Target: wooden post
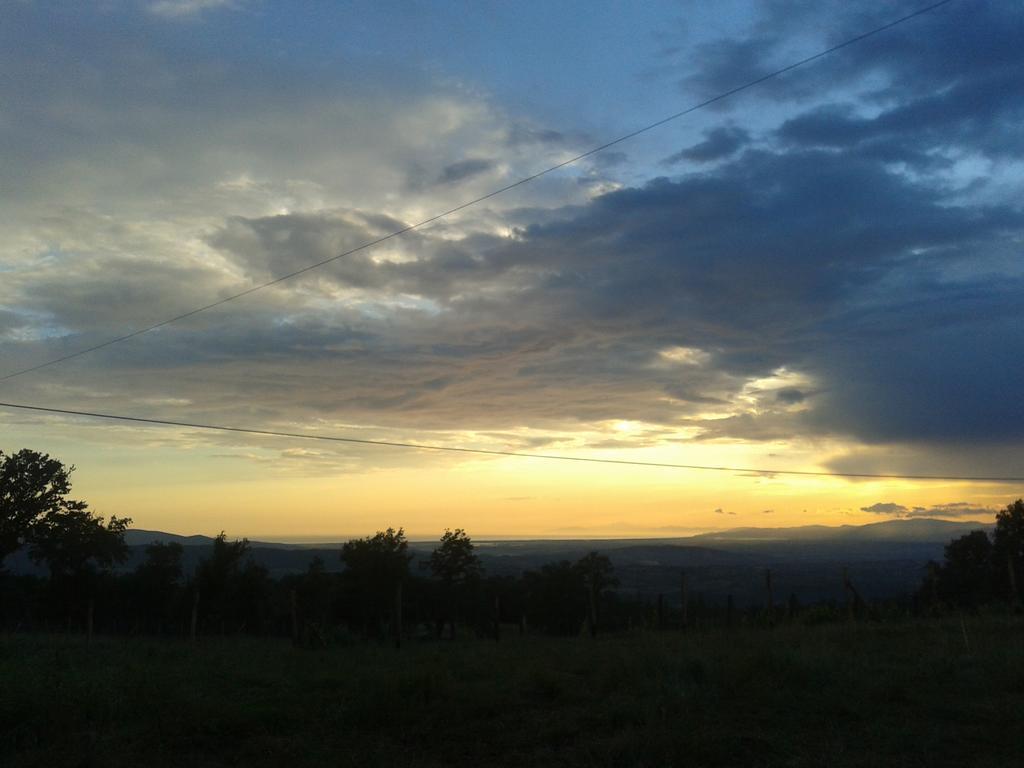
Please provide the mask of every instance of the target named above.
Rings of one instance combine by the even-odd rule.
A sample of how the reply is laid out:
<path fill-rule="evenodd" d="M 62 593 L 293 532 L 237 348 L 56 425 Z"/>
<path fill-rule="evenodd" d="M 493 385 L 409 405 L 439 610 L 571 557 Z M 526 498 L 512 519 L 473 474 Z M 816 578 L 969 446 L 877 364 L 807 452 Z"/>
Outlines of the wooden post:
<path fill-rule="evenodd" d="M 766 568 L 765 573 L 766 596 L 767 612 L 769 626 L 774 626 L 774 607 L 772 585 L 771 570 Z"/>
<path fill-rule="evenodd" d="M 726 626 L 730 628 L 733 626 L 734 616 L 734 600 L 732 594 L 727 594 L 726 613 Z"/>
<path fill-rule="evenodd" d="M 1007 563 L 1009 579 L 1011 606 L 1016 610 L 1020 610 L 1020 603 L 1016 579 L 1016 574 L 1014 565 L 1012 552 L 1007 557 Z"/>
<path fill-rule="evenodd" d="M 198 609 L 200 600 L 200 594 L 197 588 L 194 593 L 191 615 L 190 634 L 190 638 L 192 643 L 196 642 Z"/>
<path fill-rule="evenodd" d="M 683 569 L 680 576 L 681 598 L 681 628 L 686 629 L 688 625 L 688 594 L 686 573 Z"/>
<path fill-rule="evenodd" d="M 848 576 L 848 572 L 845 567 L 843 570 L 844 586 L 847 594 L 848 614 L 849 619 L 854 621 L 859 611 L 863 613 L 867 606 L 857 590 Z M 935 592 L 935 584 L 933 579 L 933 597 L 937 602 L 937 595 Z"/>
<path fill-rule="evenodd" d="M 848 568 L 844 566 L 842 570 L 842 575 L 843 587 L 847 611 L 847 616 L 848 620 L 852 621 L 854 617 L 854 609 L 852 597 L 850 590 L 850 583 L 848 575 Z"/>
<path fill-rule="evenodd" d="M 91 596 L 90 597 L 87 604 L 87 643 L 91 644 L 93 637 L 94 615 L 95 598 Z"/>
<path fill-rule="evenodd" d="M 396 649 L 401 648 L 402 634 L 402 583 L 400 579 L 396 584 L 394 614 L 394 622 L 395 644 Z"/>
<path fill-rule="evenodd" d="M 450 638 L 453 642 L 456 638 L 456 625 L 457 601 L 453 593 L 450 603 L 450 614 L 449 618 L 450 632 Z"/>
<path fill-rule="evenodd" d="M 299 630 L 296 589 L 292 588 L 289 593 L 290 603 L 291 632 L 294 645 L 298 645 L 300 640 L 299 634 Z"/>
<path fill-rule="evenodd" d="M 495 642 L 500 641 L 501 606 L 500 601 L 500 595 L 496 595 L 494 603 L 494 619 L 493 632 Z"/>
<path fill-rule="evenodd" d="M 595 585 L 592 581 L 588 586 L 588 603 L 589 607 L 588 614 L 588 618 L 589 632 L 591 637 L 596 637 L 597 631 L 597 618 L 596 595 Z"/>
<path fill-rule="evenodd" d="M 938 566 L 933 562 L 928 562 L 928 578 L 929 588 L 930 606 L 932 613 L 937 612 L 939 604 L 938 585 Z"/>

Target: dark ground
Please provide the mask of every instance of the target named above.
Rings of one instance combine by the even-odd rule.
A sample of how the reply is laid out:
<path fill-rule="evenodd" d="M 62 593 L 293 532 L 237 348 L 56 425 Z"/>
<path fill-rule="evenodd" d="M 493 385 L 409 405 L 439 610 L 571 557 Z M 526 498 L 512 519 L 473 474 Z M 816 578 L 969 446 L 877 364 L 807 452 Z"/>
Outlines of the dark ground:
<path fill-rule="evenodd" d="M 279 639 L 203 638 L 195 648 L 180 640 L 98 639 L 90 646 L 77 636 L 0 636 L 0 764 L 12 766 L 404 766 L 1007 766 L 1024 765 L 1024 622 L 1014 616 L 967 617 L 967 643 L 958 617 L 900 622 L 628 634 L 607 637 L 555 639 L 509 634 L 499 643 L 471 638 L 456 642 L 412 643 L 401 649 L 357 643 L 315 651 L 295 649 Z"/>

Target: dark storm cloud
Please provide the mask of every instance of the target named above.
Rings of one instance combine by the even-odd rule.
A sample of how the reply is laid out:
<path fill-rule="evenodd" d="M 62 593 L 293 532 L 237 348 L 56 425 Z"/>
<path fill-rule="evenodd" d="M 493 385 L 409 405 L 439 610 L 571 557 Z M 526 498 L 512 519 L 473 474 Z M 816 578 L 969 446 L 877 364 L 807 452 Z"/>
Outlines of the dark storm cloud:
<path fill-rule="evenodd" d="M 326 298 L 341 287 L 383 299 L 405 294 L 422 303 L 390 311 L 387 322 L 358 309 L 365 300 L 336 302 L 336 321 L 318 326 L 298 307 L 288 325 L 261 323 L 267 336 L 234 334 L 229 342 L 259 360 L 261 346 L 275 355 L 343 364 L 347 374 L 333 404 L 349 412 L 417 415 L 428 423 L 497 424 L 513 412 L 522 423 L 630 419 L 701 429 L 707 438 L 781 439 L 804 433 L 846 434 L 872 441 L 1024 437 L 1024 422 L 1010 390 L 1023 356 L 1014 277 L 1000 276 L 1001 294 L 984 275 L 951 276 L 1020 236 L 1024 216 L 1008 206 L 954 204 L 941 189 L 912 181 L 873 159 L 824 151 L 750 152 L 709 172 L 612 192 L 505 238 L 479 234 L 455 243 L 420 234 L 403 244 L 409 256 L 385 261 L 361 251 L 299 281 L 298 285 Z M 402 224 L 355 211 L 230 220 L 207 240 L 256 279 L 292 271 Z M 814 378 L 814 390 L 785 383 L 758 393 L 759 411 L 703 420 L 699 411 L 729 409 L 747 379 L 768 376 L 782 366 Z M 707 359 L 697 366 L 668 363 L 659 353 L 673 347 L 704 349 Z M 985 372 L 986 362 L 1004 353 L 1009 359 L 1000 372 Z"/>
<path fill-rule="evenodd" d="M 493 160 L 476 158 L 478 159 L 468 159 L 447 165 L 442 170 L 437 180 L 437 184 L 453 184 L 485 173 L 496 167 Z"/>
<path fill-rule="evenodd" d="M 661 162 L 670 165 L 687 160 L 698 162 L 708 162 L 724 158 L 733 154 L 750 141 L 749 133 L 741 128 L 729 127 L 719 127 L 705 133 L 705 139 L 697 144 L 673 154 Z"/>
<path fill-rule="evenodd" d="M 776 391 L 776 400 L 786 405 L 792 405 L 800 403 L 806 400 L 807 394 L 799 389 L 789 387 Z"/>
<path fill-rule="evenodd" d="M 1013 129 L 1024 119 L 1024 94 L 1019 71 L 1000 69 L 978 78 L 958 82 L 941 91 L 912 99 L 870 118 L 860 117 L 841 105 L 826 106 L 788 120 L 778 131 L 782 139 L 793 144 L 837 148 L 858 148 L 862 150 L 888 153 L 889 160 L 925 164 L 942 158 L 929 157 L 926 150 L 969 147 L 995 157 L 1024 155 L 1024 142 Z"/>
<path fill-rule="evenodd" d="M 717 107 L 722 110 L 736 109 L 751 98 L 777 103 L 781 100 L 809 103 L 847 87 L 847 98 L 865 98 L 886 113 L 891 109 L 909 118 L 916 101 L 918 109 L 952 104 L 945 97 L 950 89 L 964 88 L 970 105 L 972 93 L 980 115 L 988 108 L 986 102 L 1003 99 L 1002 88 L 1010 90 L 1007 98 L 1020 103 L 1019 65 L 1024 39 L 1024 21 L 1013 4 L 967 0 L 950 4 L 836 52 L 816 63 L 767 82 L 740 100 L 722 102 Z M 812 53 L 851 38 L 915 9 L 911 5 L 896 9 L 890 4 L 877 4 L 872 8 L 844 2 L 768 2 L 759 5 L 760 14 L 752 30 L 739 38 L 726 38 L 701 45 L 691 73 L 681 82 L 686 89 L 704 96 L 734 87 Z M 828 33 L 816 42 L 808 42 L 809 29 L 826 29 Z"/>

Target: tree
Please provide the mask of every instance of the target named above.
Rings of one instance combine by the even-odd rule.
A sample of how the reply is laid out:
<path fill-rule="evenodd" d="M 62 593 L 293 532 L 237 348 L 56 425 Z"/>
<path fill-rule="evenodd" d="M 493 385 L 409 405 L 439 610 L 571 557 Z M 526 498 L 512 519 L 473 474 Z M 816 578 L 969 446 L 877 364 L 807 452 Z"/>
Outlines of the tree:
<path fill-rule="evenodd" d="M 571 635 L 579 633 L 587 612 L 587 601 L 586 586 L 581 571 L 568 561 L 545 564 L 538 572 L 526 571 L 523 576 L 527 594 L 527 613 L 531 623 L 554 635 Z"/>
<path fill-rule="evenodd" d="M 974 607 L 990 599 L 992 595 L 993 567 L 991 542 L 983 530 L 976 530 L 950 542 L 945 548 L 945 557 L 943 565 L 937 569 L 935 588 L 940 599 L 955 604 Z"/>
<path fill-rule="evenodd" d="M 0 565 L 6 556 L 16 551 L 28 541 L 37 522 L 46 515 L 58 512 L 73 503 L 66 498 L 71 489 L 70 476 L 75 467 L 67 467 L 59 461 L 48 456 L 28 449 L 23 449 L 7 456 L 0 450 Z"/>
<path fill-rule="evenodd" d="M 588 587 L 593 588 L 598 595 L 605 590 L 618 585 L 618 580 L 614 575 L 614 567 L 608 557 L 592 551 L 576 562 L 573 566 L 581 576 Z"/>
<path fill-rule="evenodd" d="M 587 591 L 588 611 L 588 624 L 591 635 L 596 634 L 599 620 L 598 607 L 602 593 L 607 588 L 617 586 L 618 581 L 614 574 L 614 569 L 609 558 L 593 550 L 574 564 L 574 568 L 580 575 Z"/>
<path fill-rule="evenodd" d="M 477 580 L 483 572 L 481 561 L 474 551 L 475 547 L 463 529 L 458 528 L 453 531 L 447 528 L 440 540 L 439 546 L 434 549 L 428 561 L 429 567 L 434 576 L 448 585 L 463 584 Z"/>
<path fill-rule="evenodd" d="M 35 522 L 29 534 L 30 548 L 29 555 L 38 563 L 45 562 L 52 578 L 71 577 L 77 578 L 100 571 L 106 571 L 126 559 L 128 550 L 124 540 L 124 534 L 131 522 L 130 518 L 111 517 L 108 521 L 90 511 L 84 502 L 63 500 L 58 508 L 50 510 Z"/>
<path fill-rule="evenodd" d="M 413 557 L 407 553 L 408 545 L 403 529 L 388 528 L 384 532 L 379 531 L 372 537 L 351 540 L 343 545 L 340 556 L 346 567 L 343 576 L 356 593 L 360 604 L 364 622 L 379 626 L 386 611 L 385 606 L 391 605 L 391 599 L 400 585 L 408 576 L 408 563 Z"/>
<path fill-rule="evenodd" d="M 305 573 L 290 580 L 296 595 L 300 624 L 300 640 L 307 645 L 323 645 L 325 641 L 325 631 L 332 617 L 335 581 L 334 575 L 328 573 L 322 559 L 317 555 L 309 564 Z"/>
<path fill-rule="evenodd" d="M 1019 598 L 1020 591 L 1024 586 L 1022 579 L 1024 575 L 1024 500 L 1018 499 L 997 513 L 992 549 L 994 575 L 1001 594 L 1006 597 Z"/>
<path fill-rule="evenodd" d="M 229 620 L 238 620 L 241 611 L 238 602 L 239 583 L 244 559 L 249 555 L 250 547 L 247 539 L 228 542 L 223 530 L 213 541 L 211 556 L 200 561 L 196 575 L 196 587 L 199 591 L 200 605 L 204 607 L 207 620 L 218 624 L 222 634 L 226 631 Z"/>
<path fill-rule="evenodd" d="M 407 553 L 408 543 L 401 527 L 396 531 L 390 527 L 386 531 L 378 532 L 372 537 L 351 540 L 342 546 L 341 558 L 352 576 L 369 586 L 387 589 L 408 576 L 408 563 L 412 558 Z"/>
<path fill-rule="evenodd" d="M 453 531 L 447 528 L 438 545 L 431 554 L 426 564 L 434 576 L 441 581 L 452 637 L 455 637 L 455 624 L 457 619 L 459 599 L 466 586 L 475 584 L 479 579 L 483 570 L 479 557 L 474 553 L 474 545 L 463 529 L 458 528 Z M 438 632 L 441 633 L 443 613 L 438 622 Z"/>
<path fill-rule="evenodd" d="M 136 592 L 135 598 L 140 612 L 155 622 L 157 631 L 162 633 L 165 622 L 171 617 L 174 604 L 179 594 L 182 575 L 182 564 L 183 546 L 176 542 L 154 542 L 146 547 L 146 560 L 137 567 L 134 576 Z"/>
<path fill-rule="evenodd" d="M 132 520 L 113 516 L 108 521 L 90 511 L 84 502 L 63 500 L 57 508 L 48 511 L 31 526 L 29 556 L 38 563 L 45 562 L 50 572 L 52 588 L 64 599 L 67 619 L 70 627 L 72 605 L 85 598 L 87 606 L 87 633 L 91 638 L 95 599 L 99 578 L 109 572 L 115 564 L 124 562 L 128 551 L 123 537 Z"/>

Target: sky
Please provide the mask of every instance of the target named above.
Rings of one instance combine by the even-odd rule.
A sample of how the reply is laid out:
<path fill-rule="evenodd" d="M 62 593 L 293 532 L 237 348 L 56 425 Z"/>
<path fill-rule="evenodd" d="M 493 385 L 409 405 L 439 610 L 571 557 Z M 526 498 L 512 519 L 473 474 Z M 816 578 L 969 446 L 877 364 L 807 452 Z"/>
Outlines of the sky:
<path fill-rule="evenodd" d="M 0 409 L 0 451 L 44 451 L 76 467 L 74 493 L 101 514 L 128 515 L 139 528 L 297 540 L 362 535 L 391 525 L 423 538 L 457 526 L 478 537 L 676 536 L 737 526 L 842 525 L 924 516 L 983 521 L 1024 492 L 1023 484 L 788 476 L 783 471 L 989 476 L 1024 475 L 1024 261 L 1024 132 L 1024 13 L 1016 3 L 955 0 L 927 14 L 414 231 L 222 306 L 90 354 L 0 382 L 0 401 L 143 417 L 375 440 L 622 460 L 756 468 L 762 472 L 717 472 L 418 451 L 115 423 Z M 460 205 L 914 10 L 908 2 L 425 2 L 273 3 L 262 0 L 104 0 L 64 3 L 18 0 L 4 4 L 0 36 L 0 377 L 241 292 Z"/>

